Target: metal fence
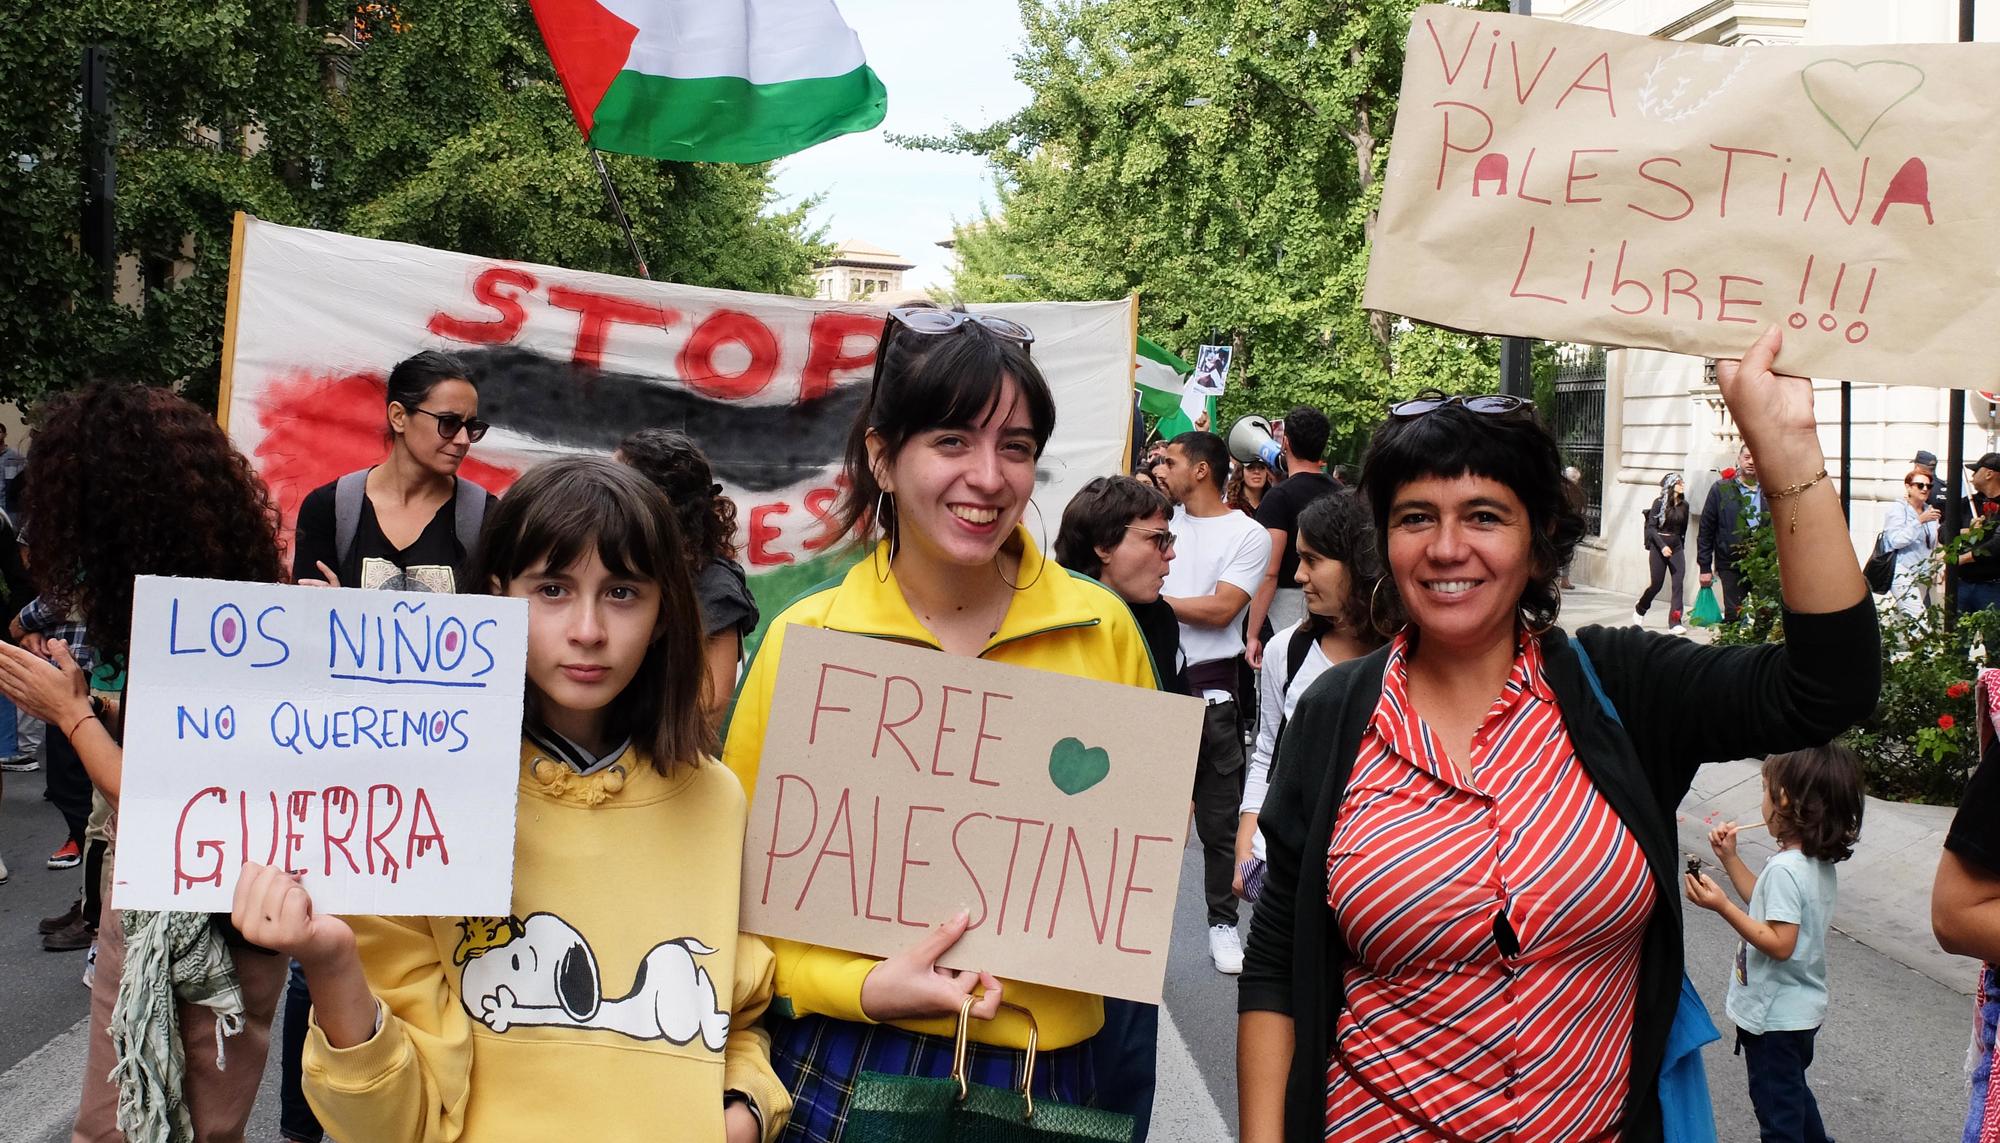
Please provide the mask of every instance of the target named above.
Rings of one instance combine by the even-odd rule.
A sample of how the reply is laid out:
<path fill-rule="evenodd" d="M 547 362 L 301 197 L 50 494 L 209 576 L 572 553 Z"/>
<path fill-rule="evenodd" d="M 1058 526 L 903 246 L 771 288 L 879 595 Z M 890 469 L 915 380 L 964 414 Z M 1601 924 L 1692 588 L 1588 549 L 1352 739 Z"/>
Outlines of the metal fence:
<path fill-rule="evenodd" d="M 1566 463 L 1580 470 L 1584 497 L 1584 511 L 1590 535 L 1601 534 L 1604 478 L 1606 379 L 1605 351 L 1601 348 L 1578 348 L 1561 354 L 1554 383 L 1555 403 L 1549 426 L 1555 435 Z"/>

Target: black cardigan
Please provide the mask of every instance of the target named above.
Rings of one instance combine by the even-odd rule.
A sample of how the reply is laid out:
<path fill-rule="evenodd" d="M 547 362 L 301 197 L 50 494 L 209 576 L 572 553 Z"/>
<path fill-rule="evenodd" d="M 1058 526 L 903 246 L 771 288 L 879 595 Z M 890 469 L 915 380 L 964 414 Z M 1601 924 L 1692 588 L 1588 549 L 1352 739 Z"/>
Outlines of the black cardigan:
<path fill-rule="evenodd" d="M 1584 771 L 1640 846 L 1654 879 L 1656 902 L 1642 939 L 1624 1138 L 1629 1143 L 1653 1143 L 1663 1137 L 1657 1078 L 1678 1000 L 1683 967 L 1681 885 L 1675 812 L 1701 764 L 1764 755 L 1823 743 L 1872 713 L 1880 688 L 1879 632 L 1872 597 L 1843 612 L 1815 615 L 1785 612 L 1785 644 L 1718 648 L 1631 627 L 1589 627 L 1577 633 L 1624 725 L 1607 715 L 1589 688 L 1569 639 L 1558 629 L 1542 638 L 1545 673 Z M 1275 1011 L 1294 1017 L 1295 1045 L 1284 1103 L 1287 1143 L 1316 1143 L 1324 1137 L 1325 1089 L 1332 1030 L 1343 1003 L 1342 963 L 1347 958 L 1329 908 L 1326 861 L 1338 805 L 1379 696 L 1387 648 L 1328 669 L 1302 696 L 1288 727 L 1259 824 L 1267 845 L 1268 865 L 1239 984 L 1239 1011 Z"/>

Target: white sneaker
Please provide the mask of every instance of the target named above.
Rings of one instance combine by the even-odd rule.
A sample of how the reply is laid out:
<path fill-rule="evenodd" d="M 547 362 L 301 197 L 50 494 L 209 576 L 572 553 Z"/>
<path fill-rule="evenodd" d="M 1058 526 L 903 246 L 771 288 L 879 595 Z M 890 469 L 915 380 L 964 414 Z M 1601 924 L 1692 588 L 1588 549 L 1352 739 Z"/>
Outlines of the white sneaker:
<path fill-rule="evenodd" d="M 94 940 L 87 950 L 86 961 L 82 974 L 82 984 L 88 989 L 93 988 L 98 954 L 98 943 Z M 282 996 L 280 1002 L 282 1006 Z"/>
<path fill-rule="evenodd" d="M 1684 624 L 1676 623 L 1669 628 L 1669 634 L 1677 636 L 1684 636 L 1688 634 L 1688 629 Z"/>
<path fill-rule="evenodd" d="M 1645 624 L 1645 618 L 1644 614 L 1635 610 L 1632 621 L 1635 626 L 1643 627 Z"/>
<path fill-rule="evenodd" d="M 4 884 L 8 881 L 10 874 L 5 864 L 3 859 L 0 859 L 0 884 Z"/>
<path fill-rule="evenodd" d="M 1215 969 L 1221 973 L 1234 975 L 1242 973 L 1244 958 L 1243 947 L 1236 927 L 1229 925 L 1214 925 L 1209 930 L 1210 953 Z"/>

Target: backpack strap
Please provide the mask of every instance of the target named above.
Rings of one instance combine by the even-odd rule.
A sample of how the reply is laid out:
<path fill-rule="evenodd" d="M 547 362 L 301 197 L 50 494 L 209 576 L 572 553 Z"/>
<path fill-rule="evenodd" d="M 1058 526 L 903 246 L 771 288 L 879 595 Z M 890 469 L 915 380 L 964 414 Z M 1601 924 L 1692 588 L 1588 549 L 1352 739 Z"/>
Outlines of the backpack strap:
<path fill-rule="evenodd" d="M 1303 622 L 1293 629 L 1293 634 L 1288 644 L 1286 657 L 1287 669 L 1287 686 L 1296 678 L 1315 641 L 1307 631 L 1308 622 Z"/>
<path fill-rule="evenodd" d="M 454 507 L 455 535 L 468 560 L 477 552 L 483 519 L 490 495 L 485 488 L 467 479 L 461 477 L 455 478 Z"/>
<path fill-rule="evenodd" d="M 338 566 L 344 566 L 353 547 L 358 531 L 359 520 L 366 497 L 366 482 L 370 469 L 363 468 L 346 474 L 339 478 L 335 487 L 335 543 Z"/>
<path fill-rule="evenodd" d="M 1567 636 L 1576 656 L 1585 679 L 1593 694 L 1606 714 L 1616 723 L 1622 727 L 1622 718 L 1604 690 L 1591 658 L 1582 643 L 1573 636 Z"/>

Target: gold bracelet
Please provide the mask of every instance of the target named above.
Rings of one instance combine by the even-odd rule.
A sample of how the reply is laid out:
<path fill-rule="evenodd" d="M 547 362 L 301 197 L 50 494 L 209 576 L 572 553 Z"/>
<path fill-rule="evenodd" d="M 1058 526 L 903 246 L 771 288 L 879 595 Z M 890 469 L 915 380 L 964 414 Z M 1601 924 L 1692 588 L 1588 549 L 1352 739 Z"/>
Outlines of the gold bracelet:
<path fill-rule="evenodd" d="M 1789 486 L 1781 490 L 1765 492 L 1766 499 L 1774 502 L 1783 499 L 1796 496 L 1824 481 L 1829 476 L 1827 471 L 1823 466 L 1814 477 L 1806 481 Z M 1789 518 L 1788 533 L 1795 534 L 1796 528 L 1797 504 L 1792 507 Z"/>

